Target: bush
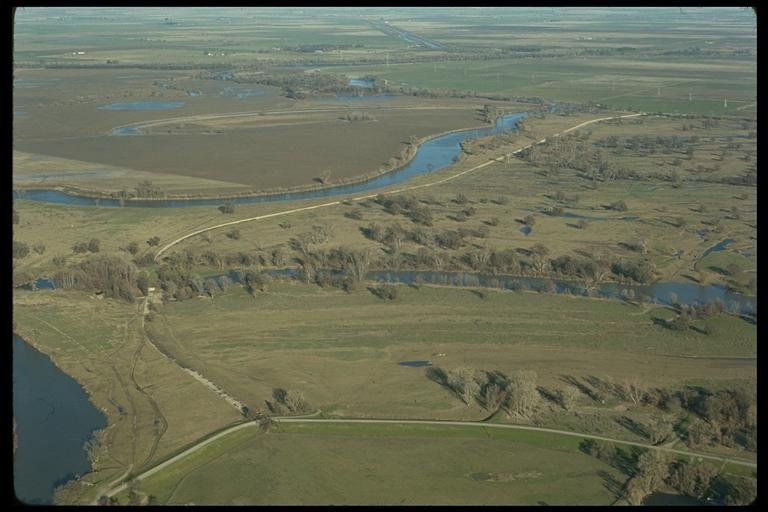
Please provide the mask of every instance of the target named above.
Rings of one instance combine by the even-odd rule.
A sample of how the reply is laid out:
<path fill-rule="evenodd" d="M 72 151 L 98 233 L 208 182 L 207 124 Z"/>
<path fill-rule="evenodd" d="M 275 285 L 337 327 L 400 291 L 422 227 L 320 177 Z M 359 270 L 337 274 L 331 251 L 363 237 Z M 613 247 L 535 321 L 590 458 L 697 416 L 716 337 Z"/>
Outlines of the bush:
<path fill-rule="evenodd" d="M 138 242 L 134 241 L 126 245 L 125 250 L 128 252 L 132 255 L 136 255 L 138 252 L 140 248 Z"/>
<path fill-rule="evenodd" d="M 235 211 L 235 205 L 230 202 L 225 202 L 224 204 L 218 207 L 219 211 L 225 214 L 233 214 Z"/>
<path fill-rule="evenodd" d="M 29 248 L 27 244 L 17 241 L 13 241 L 13 258 L 23 258 L 27 256 L 29 252 Z"/>
<path fill-rule="evenodd" d="M 72 249 L 74 253 L 79 254 L 85 253 L 88 252 L 88 244 L 85 242 L 77 242 L 73 245 Z"/>
<path fill-rule="evenodd" d="M 396 299 L 398 294 L 397 289 L 395 286 L 387 284 L 383 284 L 376 287 L 369 289 L 373 294 L 382 299 L 387 300 L 392 300 Z"/>

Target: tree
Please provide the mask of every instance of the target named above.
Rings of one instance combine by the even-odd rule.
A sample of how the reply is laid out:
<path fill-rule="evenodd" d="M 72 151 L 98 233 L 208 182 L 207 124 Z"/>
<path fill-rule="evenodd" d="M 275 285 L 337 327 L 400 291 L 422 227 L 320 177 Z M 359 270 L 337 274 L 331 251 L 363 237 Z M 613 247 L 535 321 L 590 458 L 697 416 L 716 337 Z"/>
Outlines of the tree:
<path fill-rule="evenodd" d="M 150 282 L 149 277 L 145 271 L 141 271 L 136 280 L 136 285 L 142 292 L 146 296 L 148 293 L 148 289 L 150 286 Z"/>
<path fill-rule="evenodd" d="M 523 219 L 523 223 L 527 226 L 531 227 L 535 225 L 535 218 L 533 215 L 529 214 Z"/>
<path fill-rule="evenodd" d="M 235 228 L 233 228 L 229 233 L 228 231 L 227 236 L 231 239 L 235 240 L 239 240 L 240 238 L 240 233 L 239 229 Z"/>
<path fill-rule="evenodd" d="M 154 236 L 147 240 L 147 244 L 150 246 L 155 246 L 159 245 L 160 239 L 160 237 L 156 236 Z"/>
<path fill-rule="evenodd" d="M 668 440 L 674 433 L 674 424 L 669 417 L 658 415 L 652 415 L 650 423 L 646 427 L 646 429 L 650 435 L 650 441 L 655 445 L 661 444 Z"/>
<path fill-rule="evenodd" d="M 634 476 L 628 482 L 625 488 L 625 496 L 631 505 L 640 505 L 645 497 L 660 488 L 669 474 L 669 461 L 668 456 L 657 450 L 648 450 L 640 455 L 638 459 Z"/>
<path fill-rule="evenodd" d="M 698 499 L 702 499 L 708 494 L 711 485 L 717 474 L 717 470 L 708 464 L 690 464 L 683 461 L 677 461 L 672 467 L 667 482 L 674 488 L 681 493 Z"/>
<path fill-rule="evenodd" d="M 315 178 L 315 180 L 322 184 L 326 184 L 330 181 L 331 171 L 330 169 L 325 169 L 327 170 L 322 171 L 319 176 Z"/>
<path fill-rule="evenodd" d="M 80 254 L 88 252 L 88 244 L 85 242 L 77 242 L 73 245 L 72 249 L 75 254 Z"/>
<path fill-rule="evenodd" d="M 558 391 L 558 395 L 559 401 L 561 405 L 565 410 L 570 411 L 574 408 L 581 394 L 581 393 L 576 387 L 568 385 Z"/>
<path fill-rule="evenodd" d="M 132 255 L 136 255 L 139 252 L 140 248 L 139 243 L 135 241 L 131 241 L 124 249 Z"/>
<path fill-rule="evenodd" d="M 23 242 L 21 242 L 14 240 L 12 250 L 13 258 L 22 258 L 26 257 L 29 253 L 29 248 L 27 244 Z"/>
<path fill-rule="evenodd" d="M 92 238 L 88 243 L 88 250 L 93 253 L 98 253 L 100 250 L 100 242 L 98 239 Z"/>
<path fill-rule="evenodd" d="M 465 404 L 468 408 L 480 387 L 474 377 L 476 372 L 469 368 L 463 367 L 448 372 L 448 385 Z"/>
<path fill-rule="evenodd" d="M 504 407 L 511 414 L 522 416 L 529 416 L 533 411 L 539 400 L 540 396 L 536 386 L 537 375 L 535 371 L 516 371 L 510 374 L 508 388 L 509 392 Z"/>
<path fill-rule="evenodd" d="M 232 202 L 228 201 L 222 205 L 218 207 L 219 211 L 225 214 L 233 214 L 235 211 L 235 206 Z"/>

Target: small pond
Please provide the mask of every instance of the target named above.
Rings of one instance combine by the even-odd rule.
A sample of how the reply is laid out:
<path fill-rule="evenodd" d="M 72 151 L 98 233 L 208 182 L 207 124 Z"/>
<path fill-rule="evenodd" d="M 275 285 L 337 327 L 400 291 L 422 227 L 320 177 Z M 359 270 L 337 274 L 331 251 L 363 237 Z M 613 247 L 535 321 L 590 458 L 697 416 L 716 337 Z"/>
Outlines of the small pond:
<path fill-rule="evenodd" d="M 398 363 L 398 365 L 410 367 L 425 367 L 430 366 L 432 365 L 430 361 L 422 360 L 415 360 L 411 361 L 403 361 Z"/>
<path fill-rule="evenodd" d="M 718 252 L 723 250 L 735 240 L 732 239 L 726 239 L 709 248 L 703 253 L 701 257 L 703 258 L 713 252 Z"/>
<path fill-rule="evenodd" d="M 646 499 L 642 502 L 644 506 L 703 506 L 705 503 L 686 495 L 672 494 L 668 493 L 656 492 L 644 498 Z"/>
<path fill-rule="evenodd" d="M 368 89 L 373 88 L 374 82 L 373 80 L 365 79 L 354 78 L 349 80 L 348 85 L 352 87 L 366 88 Z"/>
<path fill-rule="evenodd" d="M 523 234 L 527 236 L 534 230 L 529 226 L 526 225 L 519 228 L 519 231 L 523 233 Z"/>

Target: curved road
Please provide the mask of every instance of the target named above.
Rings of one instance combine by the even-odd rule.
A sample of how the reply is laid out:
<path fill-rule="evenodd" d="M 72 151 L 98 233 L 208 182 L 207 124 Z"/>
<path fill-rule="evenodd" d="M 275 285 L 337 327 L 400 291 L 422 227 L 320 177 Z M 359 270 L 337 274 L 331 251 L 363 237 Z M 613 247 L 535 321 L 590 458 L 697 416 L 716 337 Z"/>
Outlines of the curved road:
<path fill-rule="evenodd" d="M 591 439 L 661 451 L 670 453 L 731 463 L 752 468 L 757 468 L 757 464 L 749 461 L 723 456 L 718 456 L 676 449 L 669 447 L 651 445 L 601 436 L 547 428 L 517 425 L 499 424 L 476 422 L 425 420 L 349 419 L 325 419 L 289 418 L 273 418 L 279 422 L 292 423 L 339 423 L 398 424 L 468 426 L 487 428 L 496 428 L 535 431 Z M 142 480 L 156 473 L 226 435 L 244 428 L 258 426 L 257 420 L 237 425 L 201 442 L 168 460 L 154 467 L 135 477 L 135 480 Z M 107 491 L 104 495 L 111 497 L 123 491 L 129 486 L 126 482 Z"/>
<path fill-rule="evenodd" d="M 161 255 L 178 243 L 189 238 L 208 231 L 237 224 L 291 214 L 309 210 L 342 204 L 341 200 L 299 208 L 291 209 L 273 213 L 224 223 L 197 230 L 178 238 L 159 249 L 154 257 L 154 261 L 158 262 Z M 386 195 L 399 193 L 437 185 L 454 179 L 466 174 L 485 167 L 494 163 L 503 162 L 505 158 L 516 154 L 535 145 L 544 143 L 548 139 L 544 138 L 536 142 L 531 143 L 512 152 L 488 161 L 434 182 L 402 188 L 394 190 L 361 196 L 350 199 L 342 199 L 345 201 L 359 201 L 375 197 L 379 195 Z M 644 112 L 619 116 L 612 116 L 586 121 L 555 134 L 551 137 L 557 137 L 575 130 L 587 125 L 606 120 L 627 118 L 646 115 Z"/>

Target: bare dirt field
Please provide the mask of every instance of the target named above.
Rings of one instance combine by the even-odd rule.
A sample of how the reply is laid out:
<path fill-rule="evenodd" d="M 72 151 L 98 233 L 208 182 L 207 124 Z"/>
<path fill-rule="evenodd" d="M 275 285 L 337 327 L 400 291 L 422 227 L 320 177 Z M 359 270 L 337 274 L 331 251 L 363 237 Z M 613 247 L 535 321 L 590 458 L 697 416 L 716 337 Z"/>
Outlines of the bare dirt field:
<path fill-rule="evenodd" d="M 239 183 L 262 189 L 310 184 L 323 170 L 330 169 L 332 179 L 353 177 L 378 170 L 380 166 L 406 148 L 411 135 L 422 137 L 444 131 L 483 125 L 472 109 L 450 110 L 406 110 L 372 113 L 375 119 L 370 121 L 345 121 L 343 110 L 320 114 L 291 116 L 284 121 L 261 127 L 257 124 L 220 128 L 197 125 L 187 130 L 195 133 L 185 133 L 183 125 L 171 125 L 165 129 L 155 128 L 160 134 L 145 136 L 116 136 L 106 135 L 68 139 L 61 138 L 17 143 L 17 149 L 27 152 L 128 168 L 149 172 L 158 172 Z"/>

